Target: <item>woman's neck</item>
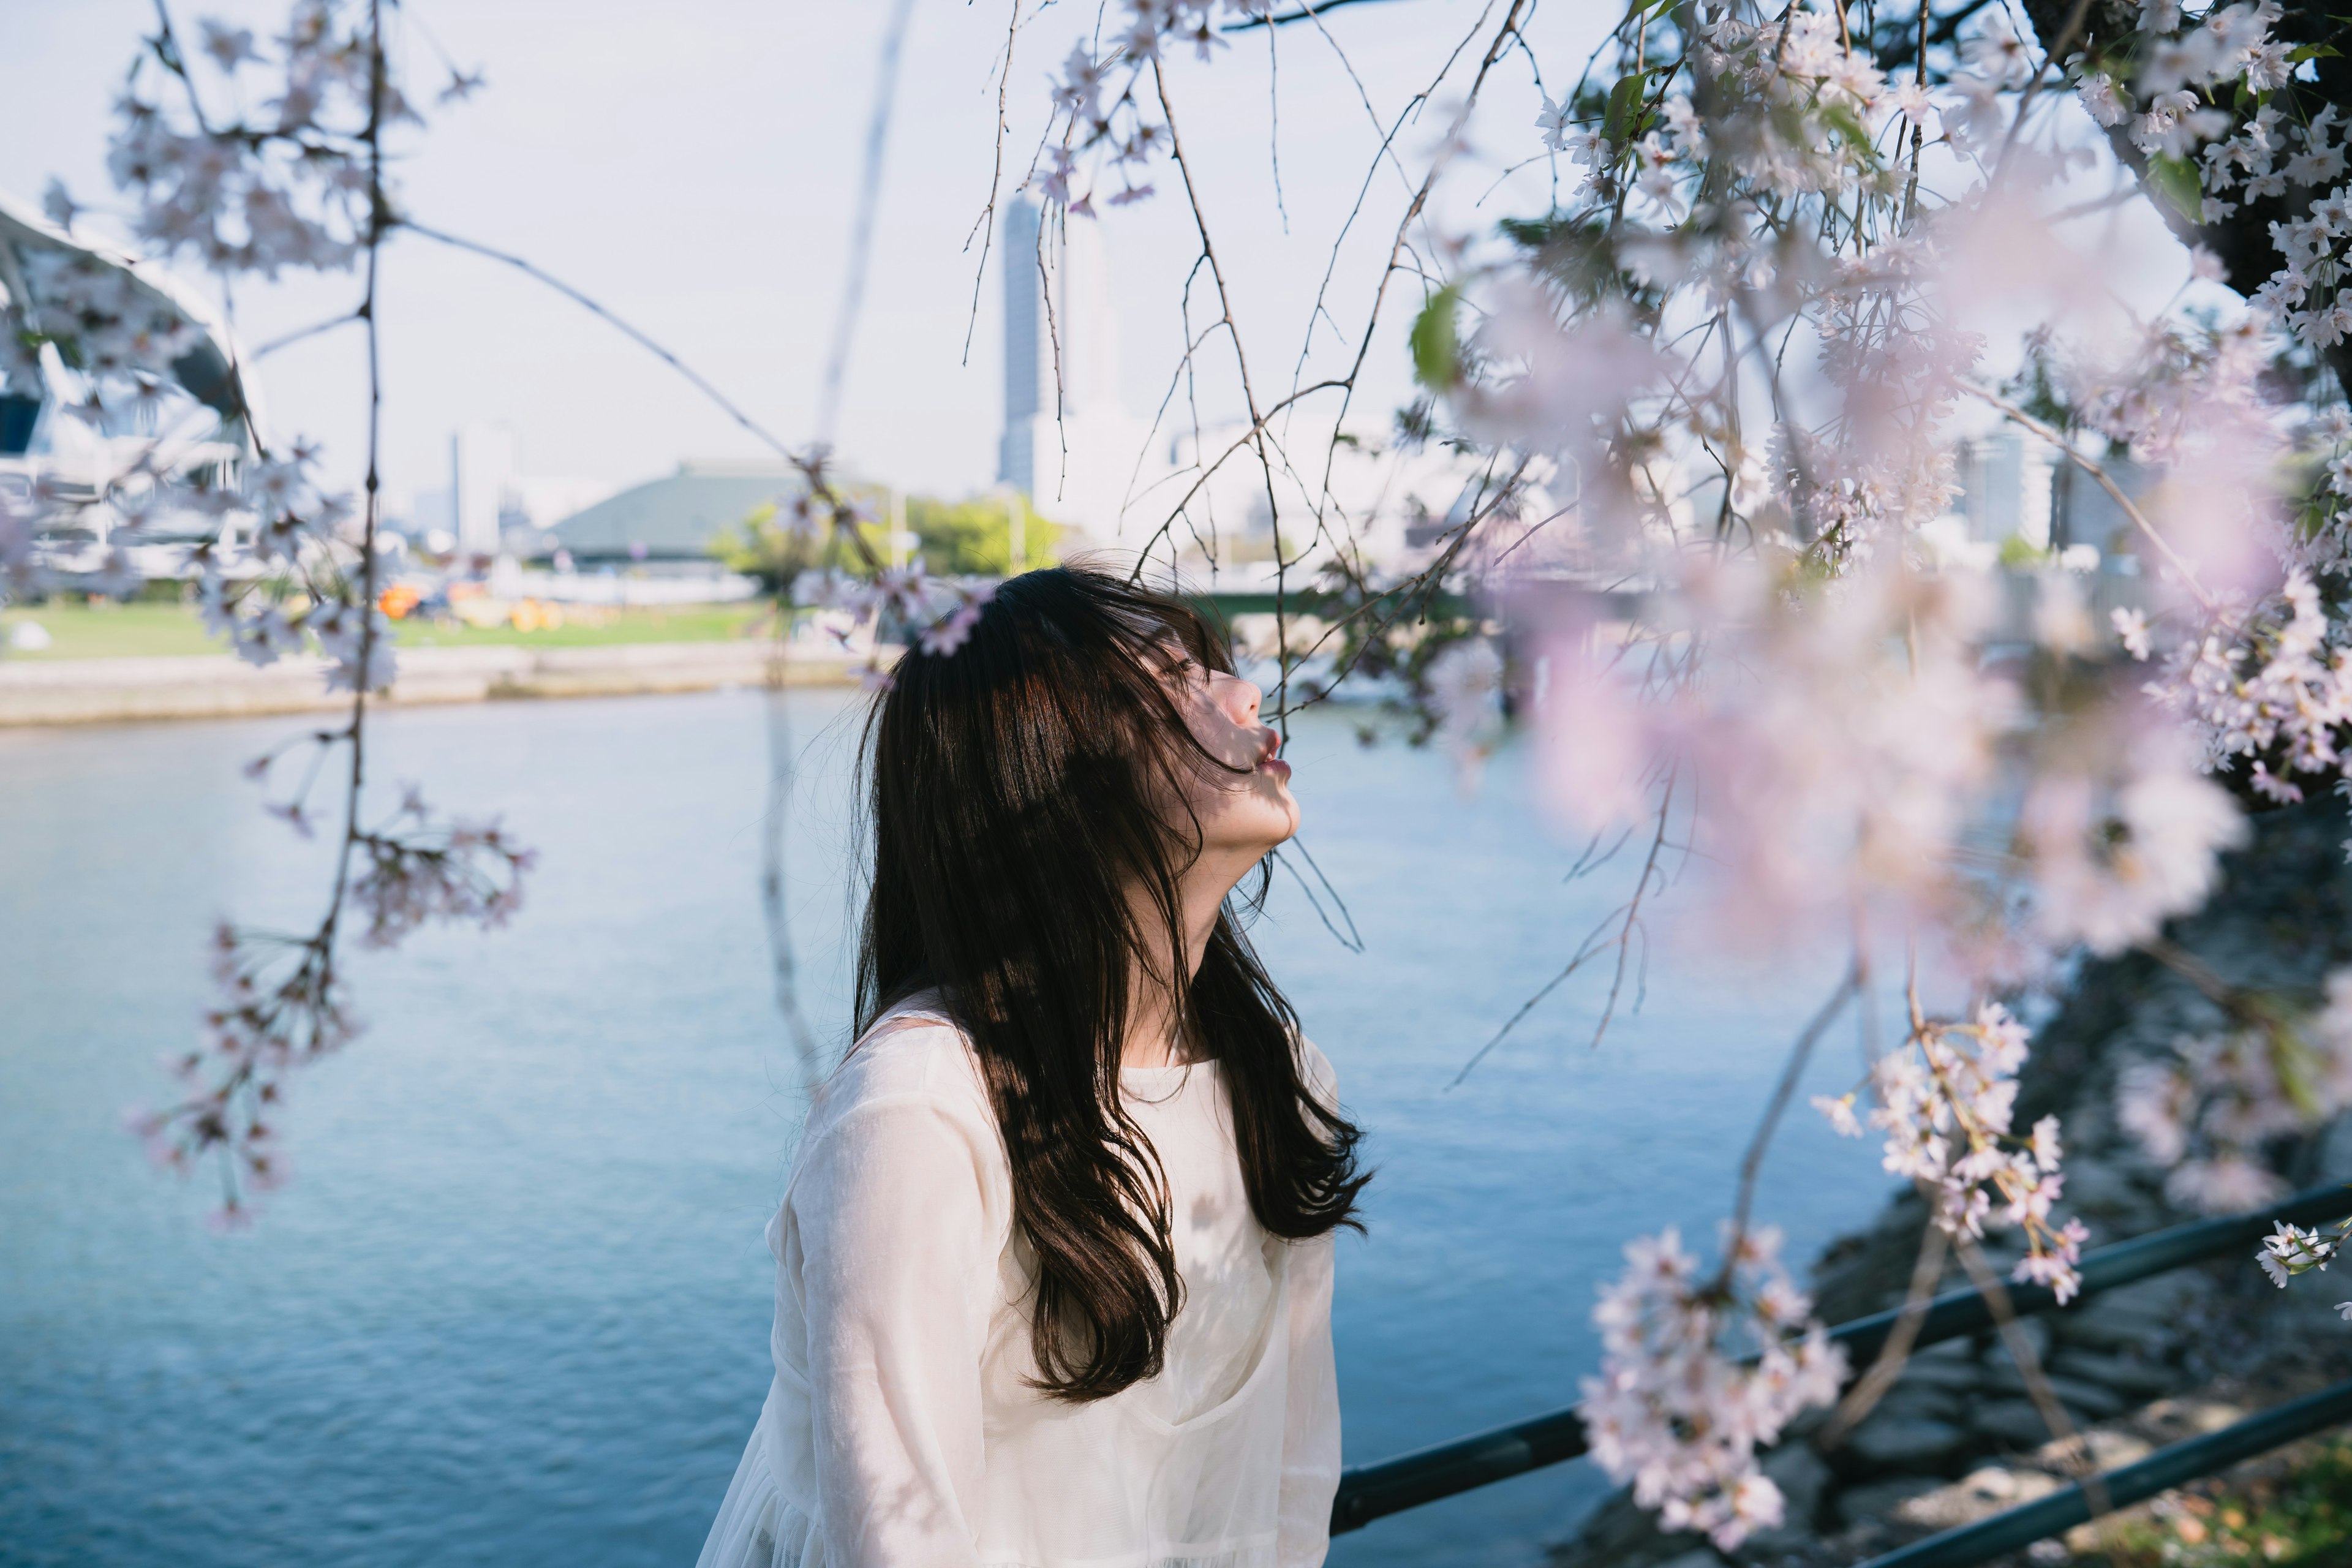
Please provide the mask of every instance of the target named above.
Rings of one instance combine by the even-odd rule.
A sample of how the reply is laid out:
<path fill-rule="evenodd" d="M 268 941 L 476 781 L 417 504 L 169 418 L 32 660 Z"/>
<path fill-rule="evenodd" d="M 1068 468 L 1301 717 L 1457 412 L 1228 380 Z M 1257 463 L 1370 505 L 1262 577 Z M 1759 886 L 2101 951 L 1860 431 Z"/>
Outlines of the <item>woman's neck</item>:
<path fill-rule="evenodd" d="M 1161 977 L 1176 972 L 1164 951 L 1153 951 L 1150 964 L 1138 963 L 1130 975 L 1129 1021 L 1122 1049 L 1123 1068 L 1153 1068 L 1176 1065 L 1185 1058 L 1179 1037 L 1177 1011 L 1169 984 Z M 1181 972 L 1188 980 L 1196 973 L 1227 896 L 1247 867 L 1232 868 L 1203 859 L 1184 875 L 1179 882 L 1180 918 L 1184 943 Z M 1139 924 L 1157 948 L 1161 943 L 1161 917 L 1148 899 L 1139 900 Z"/>

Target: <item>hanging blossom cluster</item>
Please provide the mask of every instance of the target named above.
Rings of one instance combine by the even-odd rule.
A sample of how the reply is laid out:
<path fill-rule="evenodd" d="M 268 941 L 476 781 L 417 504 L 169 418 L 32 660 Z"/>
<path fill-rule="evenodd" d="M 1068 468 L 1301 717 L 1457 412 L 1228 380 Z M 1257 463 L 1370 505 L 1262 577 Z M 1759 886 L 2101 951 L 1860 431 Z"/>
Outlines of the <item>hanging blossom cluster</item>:
<path fill-rule="evenodd" d="M 191 255 L 211 271 L 275 278 L 284 271 L 347 268 L 364 249 L 373 221 L 369 136 L 394 124 L 422 122 L 359 22 L 341 26 L 329 0 L 298 0 L 280 36 L 258 44 L 252 30 L 208 19 L 200 24 L 202 55 L 214 68 L 201 90 L 176 37 L 159 37 L 153 58 L 184 91 L 150 93 L 137 73 L 118 105 L 118 126 L 109 147 L 109 175 L 136 204 L 133 232 L 162 253 Z M 462 97 L 472 83 L 453 74 L 453 94 Z M 236 107 L 228 119 L 216 112 L 224 100 Z"/>
<path fill-rule="evenodd" d="M 2341 1256 L 2347 1240 L 2352 1240 L 2352 1216 L 2336 1224 L 2334 1235 L 2281 1221 L 2256 1255 L 2258 1265 L 2278 1288 L 2284 1289 L 2290 1279 L 2314 1271 L 2323 1271 Z M 2336 1310 L 2347 1321 L 2352 1321 L 2352 1301 L 2337 1303 Z"/>
<path fill-rule="evenodd" d="M 1876 906 L 1921 919 L 1949 911 L 1970 797 L 1987 784 L 2019 699 L 2011 683 L 1968 656 L 1988 602 L 1975 583 L 1871 566 L 1839 578 L 1807 580 L 1792 550 L 1765 550 L 1745 558 L 1675 561 L 1675 601 L 1652 613 L 1659 641 L 1611 648 L 1572 620 L 1549 645 L 1546 692 L 1538 712 L 1548 797 L 1578 830 L 1597 832 L 1636 824 L 1654 809 L 1651 780 L 1670 773 L 1699 804 L 1692 847 L 1715 868 L 1721 890 L 1709 917 L 1727 934 L 1755 947 L 1848 925 L 1856 906 Z M 1885 659 L 1887 639 L 1910 634 L 1920 650 L 1914 664 Z"/>
<path fill-rule="evenodd" d="M 0 495 L 0 551 L 13 584 L 28 584 L 38 565 L 38 534 L 75 505 L 106 508 L 119 541 L 164 520 L 199 524 L 190 563 L 205 623 L 257 666 L 315 647 L 330 688 L 353 693 L 349 721 L 293 742 L 308 756 L 290 790 L 264 807 L 306 838 L 319 830 L 310 801 L 331 758 L 345 764 L 334 888 L 317 927 L 300 937 L 223 921 L 215 937 L 215 1004 L 205 1014 L 203 1044 L 166 1063 L 181 1089 L 175 1102 L 126 1118 L 158 1164 L 187 1173 L 212 1158 L 224 1184 L 216 1226 L 250 1224 L 256 1199 L 288 1178 L 278 1126 L 290 1073 L 341 1048 L 357 1032 L 339 963 L 348 925 L 363 946 L 391 946 L 430 921 L 498 927 L 518 908 L 533 857 L 501 825 L 441 818 L 412 788 L 387 819 L 364 821 L 361 754 L 368 697 L 395 677 L 391 629 L 373 599 L 379 573 L 367 518 L 319 480 L 317 450 L 301 442 L 273 447 L 246 401 L 234 344 L 204 330 L 180 293 L 83 234 L 93 213 L 53 183 L 46 206 L 68 240 L 34 247 L 22 290 L 0 305 L 0 372 L 43 388 L 101 435 L 100 468 L 84 487 L 44 482 L 25 503 Z M 283 33 L 261 43 L 249 29 L 207 20 L 193 54 L 163 12 L 119 104 L 108 169 L 126 208 L 108 216 L 157 259 L 190 258 L 220 277 L 347 270 L 398 221 L 381 175 L 386 134 L 418 119 L 390 65 L 374 9 L 296 0 Z M 189 355 L 216 353 L 226 387 L 201 404 L 176 385 Z M 256 760 L 247 773 L 266 783 L 287 760 L 282 748 Z M 366 299 L 346 318 L 373 333 L 372 268 Z M 453 69 L 450 98 L 478 81 Z"/>
<path fill-rule="evenodd" d="M 2021 1137 L 2011 1132 L 2018 1072 L 2029 1054 L 2029 1031 L 2002 1007 L 1987 1002 L 1967 1024 L 1921 1022 L 1904 1048 L 1885 1055 L 1874 1066 L 1871 1078 L 1877 1106 L 1867 1114 L 1868 1125 L 1886 1132 L 1883 1166 L 1929 1194 L 1931 1220 L 1953 1238 L 1983 1238 L 1988 1225 L 2021 1229 L 2028 1252 L 2014 1267 L 2013 1279 L 2048 1286 L 2062 1305 L 2080 1289 L 2079 1255 L 2089 1234 L 2079 1219 L 2056 1220 L 2053 1212 L 2063 1188 L 2059 1119 L 2044 1115 Z M 1817 1097 L 1813 1103 L 1843 1134 L 1862 1136 L 1852 1093 L 1841 1098 Z"/>
<path fill-rule="evenodd" d="M 163 1110 L 137 1106 L 125 1112 L 125 1128 L 142 1140 L 153 1164 L 187 1176 L 208 1156 L 219 1157 L 223 1200 L 209 1218 L 215 1229 L 249 1226 L 257 1196 L 280 1188 L 291 1173 L 276 1130 L 289 1073 L 347 1045 L 357 1032 L 331 952 L 331 937 L 297 940 L 243 931 L 224 921 L 215 931 L 213 972 L 217 1001 L 205 1015 L 202 1045 L 164 1061 L 184 1098 Z"/>
<path fill-rule="evenodd" d="M 43 379 L 39 353 L 45 345 L 56 349 L 65 368 L 99 380 L 101 387 L 128 381 L 135 394 L 154 396 L 173 363 L 199 343 L 203 331 L 167 297 L 122 267 L 108 265 L 89 254 L 62 249 L 30 249 L 24 259 L 26 298 L 0 304 L 0 374 L 18 385 L 38 385 Z"/>
<path fill-rule="evenodd" d="M 1584 168 L 1575 204 L 1486 279 L 1466 278 L 1431 309 L 1480 312 L 1461 350 L 1422 370 L 1463 434 L 1525 458 L 1576 545 L 1548 562 L 1547 581 L 1502 585 L 1549 626 L 1531 696 L 1549 799 L 1580 828 L 1608 830 L 1686 805 L 1688 849 L 1709 868 L 1712 924 L 1756 946 L 1891 927 L 1925 934 L 1989 990 L 2039 973 L 2070 947 L 2116 952 L 2200 902 L 2243 820 L 2167 716 L 2115 673 L 2069 580 L 2048 573 L 2021 653 L 1995 584 L 1944 550 L 1938 530 L 1958 499 L 1952 412 L 1980 374 L 1968 307 L 1989 244 L 2049 245 L 2038 221 L 1983 188 L 1943 193 L 1925 216 L 1915 186 L 1927 128 L 1968 154 L 1998 159 L 2035 56 L 2003 25 L 1981 24 L 1943 92 L 1888 82 L 1823 7 L 1759 16 L 1713 6 L 1686 48 L 1645 35 L 1661 65 L 1622 76 L 1609 92 L 1546 101 L 1542 135 Z M 1937 1225 L 1960 1237 L 2005 1225 L 2023 1232 L 2017 1278 L 2074 1295 L 2086 1227 L 2063 1215 L 2059 1124 L 2011 1127 L 2027 1031 L 1989 1001 L 1967 1023 L 1920 1023 L 1874 1072 L 1866 1117 L 1856 1094 L 1825 1108 L 1850 1130 L 1883 1132 L 1887 1168 L 1922 1184 Z M 1705 1422 L 1657 1417 L 1644 1429 L 1655 1445 L 1623 1470 L 1664 1521 L 1746 1528 L 1740 1498 L 1764 1479 L 1738 1444 L 1710 1445 Z M 2174 389 L 2210 384 L 2160 354 L 2099 367 L 2078 354 L 2076 400 L 2156 456 L 2204 437 L 2167 419 Z M 1586 1414 L 1600 1453 L 1609 1391 L 1648 1387 L 1653 1348 L 1631 1337 L 1611 1342 Z M 2215 525 L 2179 542 L 2189 571 L 2212 574 Z M 1613 1290 L 1638 1299 L 1658 1289 L 1656 1265 L 1643 1258 Z M 1783 372 L 1791 342 L 1808 345 L 1809 375 Z M 2240 499 L 2227 521 L 2258 530 L 2260 506 Z M 1643 584 L 1638 608 L 1597 591 Z M 1753 1307 L 1717 1302 L 1716 1329 Z"/>
<path fill-rule="evenodd" d="M 522 847 L 496 821 L 482 823 L 438 820 L 413 784 L 404 791 L 402 804 L 390 822 L 357 836 L 362 863 L 349 890 L 352 905 L 367 923 L 359 940 L 371 948 L 390 948 L 429 921 L 474 924 L 485 930 L 502 926 L 521 905 L 522 878 L 535 864 L 536 852 Z"/>
<path fill-rule="evenodd" d="M 360 603 L 355 582 L 366 576 L 352 497 L 321 490 L 315 473 L 317 449 L 299 442 L 281 457 L 263 457 L 247 464 L 235 489 L 194 489 L 195 503 L 247 519 L 232 540 L 263 571 L 232 576 L 226 540 L 206 541 L 194 551 L 198 604 L 206 626 L 247 662 L 260 668 L 313 647 L 325 658 L 330 689 L 373 692 L 389 689 L 397 675 L 393 630 L 379 606 Z"/>
<path fill-rule="evenodd" d="M 2352 718 L 2352 652 L 2330 646 L 2332 628 L 2312 579 L 2299 571 L 2291 574 L 2279 595 L 2284 616 L 2249 617 L 2245 631 L 2234 638 L 2219 626 L 2174 650 L 2154 691 L 2193 721 L 2205 747 L 2209 765 L 2223 770 L 2244 759 L 2251 788 L 2269 799 L 2284 805 L 2305 798 L 2296 776 L 2352 777 L 2352 762 L 2340 749 L 2341 730 Z"/>
<path fill-rule="evenodd" d="M 1779 1263 L 1780 1233 L 1766 1227 L 1727 1237 L 1727 1260 L 1711 1275 L 1683 1247 L 1675 1228 L 1626 1246 L 1626 1273 L 1604 1288 L 1592 1319 L 1601 1333 L 1605 1358 L 1601 1374 L 1582 1380 L 1583 1408 L 1594 1458 L 1614 1480 L 1631 1483 L 1639 1504 L 1658 1510 L 1664 1529 L 1703 1531 L 1725 1551 L 1783 1521 L 1784 1499 L 1754 1461 L 1803 1409 L 1834 1404 L 1846 1372 L 1845 1355 L 1811 1319 L 1811 1304 Z"/>
<path fill-rule="evenodd" d="M 1107 206 L 1121 206 L 1153 195 L 1154 186 L 1135 177 L 1168 148 L 1169 128 L 1146 107 L 1141 94 L 1150 89 L 1146 78 L 1169 50 L 1187 47 L 1205 61 L 1227 43 L 1220 26 L 1229 20 L 1262 19 L 1274 12 L 1273 0 L 1127 0 L 1121 24 L 1105 41 L 1075 44 L 1052 85 L 1054 121 L 1045 136 L 1045 166 L 1036 177 L 1041 195 L 1050 205 L 1076 216 L 1093 216 L 1097 193 Z M 1119 187 L 1104 194 L 1105 181 L 1114 175 Z"/>
<path fill-rule="evenodd" d="M 138 1106 L 125 1113 L 125 1126 L 142 1141 L 154 1164 L 186 1176 L 216 1157 L 223 1183 L 222 1202 L 209 1218 L 216 1229 L 249 1226 L 259 1197 L 281 1187 L 290 1174 L 277 1126 L 290 1073 L 340 1049 L 359 1033 L 338 963 L 337 938 L 347 917 L 365 922 L 356 939 L 370 948 L 391 948 L 431 921 L 498 929 L 521 906 L 523 879 L 536 858 L 499 825 L 442 819 L 411 784 L 387 820 L 350 832 L 347 851 L 358 857 L 347 895 L 315 932 L 300 939 L 223 921 L 215 931 L 213 971 L 217 997 L 205 1015 L 203 1044 L 164 1062 L 183 1097 L 162 1110 Z M 330 731 L 304 738 L 310 760 L 293 792 L 267 808 L 307 838 L 315 827 L 307 802 L 327 752 L 346 732 Z M 248 777 L 266 782 L 285 758 L 275 751 L 247 765 Z"/>

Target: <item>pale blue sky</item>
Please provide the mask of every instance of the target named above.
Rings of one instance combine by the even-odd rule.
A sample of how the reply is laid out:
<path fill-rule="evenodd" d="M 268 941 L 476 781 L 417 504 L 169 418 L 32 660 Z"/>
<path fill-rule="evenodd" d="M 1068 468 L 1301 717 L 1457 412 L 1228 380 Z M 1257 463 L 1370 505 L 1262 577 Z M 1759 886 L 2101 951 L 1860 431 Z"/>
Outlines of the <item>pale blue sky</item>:
<path fill-rule="evenodd" d="M 709 0 L 655 8 L 629 0 L 410 0 L 410 9 L 489 84 L 473 102 L 441 111 L 400 175 L 419 220 L 532 257 L 667 342 L 790 441 L 805 439 L 845 263 L 849 217 L 886 6 Z M 991 70 L 1008 17 L 1003 5 L 919 0 L 908 46 L 867 301 L 840 444 L 863 470 L 916 487 L 951 492 L 992 481 L 999 416 L 997 283 L 991 268 L 968 365 L 961 363 L 976 260 L 963 245 L 989 192 L 995 101 Z M 387 482 L 401 489 L 442 483 L 448 430 L 469 418 L 501 418 L 516 429 L 524 471 L 632 480 L 693 456 L 754 456 L 759 449 L 643 353 L 564 301 L 492 265 L 408 237 L 391 250 L 383 317 L 388 347 Z M 1294 27 L 1282 36 L 1280 146 L 1288 235 L 1269 179 L 1267 57 L 1262 33 L 1176 79 L 1188 148 L 1214 176 L 1210 208 L 1262 378 L 1286 385 L 1324 256 L 1376 146 L 1362 102 L 1322 41 Z M 29 200 L 57 173 L 86 201 L 107 193 L 102 163 L 110 100 L 152 14 L 146 0 L 13 0 L 0 10 L 0 188 Z M 1181 338 L 1177 296 L 1192 254 L 1189 215 L 1164 168 L 1159 199 L 1107 216 L 1105 238 L 1119 296 L 1129 402 L 1146 413 L 1165 390 Z M 1347 10 L 1331 20 L 1383 115 L 1394 115 L 1414 78 L 1479 15 L 1470 0 L 1403 0 Z M 324 438 L 339 470 L 356 467 L 356 338 L 341 334 L 280 353 L 263 367 L 274 426 Z M 1046 5 L 1026 25 L 1012 76 L 1007 189 L 1025 168 L 1044 115 L 1045 77 L 1094 9 Z M 252 344 L 344 308 L 356 284 L 338 277 L 241 289 L 238 318 Z M 1496 114 L 1512 156 L 1534 150 L 1524 68 Z M 282 5 L 178 5 L 180 26 L 219 13 L 262 30 L 283 18 Z M 1402 356 L 1382 354 L 1370 408 L 1377 423 L 1403 395 Z M 1340 321 L 1360 311 L 1370 270 L 1342 277 Z M 1416 174 L 1437 132 L 1434 122 L 1399 142 Z M 1550 30 L 1563 38 L 1601 8 L 1565 6 Z M 1384 217 L 1361 232 L 1393 230 L 1396 179 L 1386 177 Z"/>
<path fill-rule="evenodd" d="M 408 8 L 489 83 L 473 102 L 441 111 L 400 174 L 419 220 L 531 257 L 665 340 L 790 442 L 807 439 L 847 252 L 848 226 L 886 5 L 765 0 L 408 0 Z M 996 97 L 992 71 L 1009 13 L 993 0 L 918 0 L 907 49 L 867 300 L 839 443 L 852 464 L 877 479 L 949 494 L 992 482 L 1000 410 L 997 282 L 992 266 L 967 365 L 961 360 L 976 259 L 963 247 L 989 191 Z M 628 481 L 665 471 L 682 457 L 754 457 L 761 451 L 655 361 L 570 303 L 494 265 L 407 237 L 390 251 L 384 312 L 388 371 L 386 482 L 399 491 L 445 483 L 448 432 L 468 419 L 501 419 L 515 429 L 523 472 Z M 1485 8 L 1475 0 L 1397 0 L 1347 8 L 1328 20 L 1356 75 L 1308 28 L 1284 29 L 1278 63 L 1280 137 L 1271 141 L 1266 36 L 1245 34 L 1209 67 L 1180 62 L 1172 89 L 1260 384 L 1287 388 L 1325 261 L 1378 146 L 1365 102 L 1390 120 Z M 29 199 L 57 173 L 86 200 L 101 195 L 109 105 L 152 15 L 149 0 L 8 0 L 0 8 L 0 188 Z M 1121 317 L 1128 402 L 1147 415 L 1167 389 L 1184 336 L 1179 297 L 1196 247 L 1173 169 L 1160 166 L 1159 196 L 1101 220 Z M 1537 153 L 1535 86 L 1517 59 L 1500 67 L 1440 215 L 1455 232 L 1544 206 L 1546 171 L 1538 162 L 1496 187 L 1496 167 Z M 286 350 L 263 366 L 274 427 L 322 438 L 339 474 L 356 474 L 361 427 L 356 337 L 347 332 Z M 1034 4 L 1012 71 L 1006 189 L 1024 171 L 1045 114 L 1046 77 L 1096 8 Z M 1400 175 L 1381 174 L 1333 287 L 1331 315 L 1351 330 L 1360 322 L 1402 202 Z M 338 277 L 241 289 L 239 323 L 252 344 L 349 307 L 356 281 Z M 1614 0 L 1573 0 L 1540 9 L 1531 37 L 1549 71 L 1572 70 L 1618 11 Z M 1376 348 L 1358 416 L 1377 427 L 1407 393 L 1402 343 Z M 175 8 L 182 26 L 216 13 L 265 31 L 283 19 L 283 4 L 222 0 Z M 1396 142 L 1404 167 L 1418 177 L 1452 109 L 1442 101 Z M 1205 415 L 1233 412 L 1231 383 L 1216 374 L 1201 383 Z M 2147 218 L 2154 268 L 2177 273 L 2178 253 Z M 1278 147 L 1286 223 L 1272 182 L 1269 147 Z"/>

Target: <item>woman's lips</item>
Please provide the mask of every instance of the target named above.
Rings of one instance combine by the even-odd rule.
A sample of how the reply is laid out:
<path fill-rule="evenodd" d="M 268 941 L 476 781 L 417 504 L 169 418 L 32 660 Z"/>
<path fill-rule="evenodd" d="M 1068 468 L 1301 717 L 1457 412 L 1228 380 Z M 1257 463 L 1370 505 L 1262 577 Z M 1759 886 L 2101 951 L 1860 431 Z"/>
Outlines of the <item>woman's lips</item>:
<path fill-rule="evenodd" d="M 1266 773 L 1282 782 L 1287 782 L 1291 776 L 1291 765 L 1278 757 L 1269 756 L 1259 763 L 1259 771 Z"/>

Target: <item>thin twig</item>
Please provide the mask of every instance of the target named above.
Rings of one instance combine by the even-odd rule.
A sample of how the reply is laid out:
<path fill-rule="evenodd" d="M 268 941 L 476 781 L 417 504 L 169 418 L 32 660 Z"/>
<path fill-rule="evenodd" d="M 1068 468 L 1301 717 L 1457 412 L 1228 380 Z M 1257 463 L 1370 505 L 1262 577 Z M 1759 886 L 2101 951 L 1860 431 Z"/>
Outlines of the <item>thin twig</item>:
<path fill-rule="evenodd" d="M 1657 811 L 1656 828 L 1635 887 L 1628 900 L 1603 918 L 1559 972 L 1537 990 L 1464 1065 L 1445 1089 L 1449 1091 L 1456 1087 L 1548 996 L 1599 952 L 1614 949 L 1618 958 L 1614 979 L 1591 1045 L 1598 1047 L 1612 1017 L 1622 987 L 1628 947 L 1644 898 L 1655 875 L 1659 858 L 1664 844 L 1675 783 L 1669 776 Z M 1614 924 L 1617 934 L 1606 943 L 1600 941 L 1601 934 Z"/>
<path fill-rule="evenodd" d="M 1726 1249 L 1725 1268 L 1728 1271 L 1738 1252 L 1738 1242 L 1747 1235 L 1761 1167 L 1775 1131 L 1800 1082 L 1814 1047 L 1847 1002 L 1857 993 L 1863 979 L 1863 965 L 1858 956 L 1794 1042 L 1782 1073 L 1742 1161 L 1732 1225 L 1733 1245 Z"/>
<path fill-rule="evenodd" d="M 895 0 L 885 34 L 865 149 L 864 178 L 853 224 L 848 269 L 821 390 L 816 426 L 816 443 L 827 448 L 833 445 L 856 328 L 861 311 L 898 74 L 912 0 Z"/>
<path fill-rule="evenodd" d="M 1902 1374 L 1940 1281 L 1949 1240 L 1941 1227 L 1931 1222 L 1924 1227 L 1921 1244 L 1901 1310 L 1876 1358 L 1862 1377 L 1848 1390 L 1814 1441 L 1815 1447 L 1826 1452 L 1838 1447 L 1853 1427 L 1868 1415 Z"/>
<path fill-rule="evenodd" d="M 797 455 L 784 442 L 759 424 L 717 387 L 669 349 L 587 294 L 523 258 L 480 242 L 446 233 L 404 217 L 397 221 L 401 229 L 450 247 L 489 258 L 514 268 L 573 300 L 667 363 L 751 435 L 788 460 Z"/>
<path fill-rule="evenodd" d="M 1965 1235 L 1957 1238 L 1956 1251 L 1971 1281 L 1991 1312 L 2002 1342 L 2022 1378 L 2028 1396 L 2062 1447 L 2064 1464 L 2076 1474 L 2105 1548 L 2112 1553 L 2106 1520 L 2111 1511 L 2110 1499 L 2089 1445 L 2053 1391 L 2002 1280 L 1992 1269 L 1975 1239 Z M 1928 1194 L 1931 1207 L 1936 1194 Z"/>
<path fill-rule="evenodd" d="M 981 234 L 982 248 L 975 268 L 972 303 L 968 318 L 961 363 L 969 364 L 970 352 L 977 322 L 987 262 L 992 247 L 996 207 L 1002 183 L 1004 148 L 1008 132 L 1007 99 L 1010 75 L 1021 17 L 1022 0 L 1012 0 L 1004 54 L 998 76 L 997 111 L 990 197 L 973 229 Z M 969 233 L 964 246 L 968 252 L 971 237 Z"/>
<path fill-rule="evenodd" d="M 341 326 L 359 322 L 368 319 L 363 311 L 356 309 L 314 323 L 275 339 L 255 350 L 249 357 L 251 361 L 257 362 L 295 343 Z"/>
<path fill-rule="evenodd" d="M 1298 837 L 1295 837 L 1274 853 L 1276 860 L 1289 869 L 1328 932 L 1349 952 L 1361 954 L 1366 946 L 1345 903 Z M 1290 851 L 1305 861 L 1316 879 L 1312 885 L 1291 861 Z M 1323 898 L 1316 892 L 1319 885 L 1322 896 L 1328 896 L 1346 929 L 1343 932 L 1324 907 Z"/>

